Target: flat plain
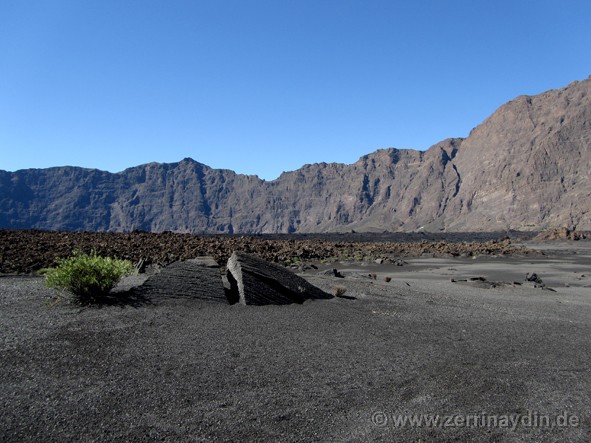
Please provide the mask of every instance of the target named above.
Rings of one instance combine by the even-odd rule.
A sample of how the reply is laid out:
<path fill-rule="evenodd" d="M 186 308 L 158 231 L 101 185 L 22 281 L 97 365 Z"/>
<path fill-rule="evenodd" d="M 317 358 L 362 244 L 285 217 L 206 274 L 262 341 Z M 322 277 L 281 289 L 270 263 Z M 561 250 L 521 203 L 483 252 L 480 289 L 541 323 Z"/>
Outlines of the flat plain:
<path fill-rule="evenodd" d="M 0 441 L 162 441 L 179 442 L 238 441 L 366 441 L 591 442 L 591 241 L 535 243 L 527 240 L 524 246 L 544 253 L 530 255 L 403 258 L 401 263 L 354 262 L 313 263 L 316 267 L 299 271 L 309 282 L 340 297 L 284 306 L 224 305 L 180 298 L 136 299 L 109 306 L 83 307 L 55 299 L 58 293 L 45 287 L 40 277 L 8 275 L 0 278 Z M 524 280 L 535 272 L 545 287 Z M 329 274 L 335 268 L 343 278 Z"/>

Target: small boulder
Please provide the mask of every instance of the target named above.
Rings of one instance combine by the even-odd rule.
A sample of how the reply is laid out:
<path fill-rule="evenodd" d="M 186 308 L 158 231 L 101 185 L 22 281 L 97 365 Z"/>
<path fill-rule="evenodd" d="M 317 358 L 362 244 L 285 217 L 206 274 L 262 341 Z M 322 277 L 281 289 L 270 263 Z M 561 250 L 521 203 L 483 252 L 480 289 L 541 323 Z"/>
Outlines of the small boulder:
<path fill-rule="evenodd" d="M 337 278 L 344 278 L 346 277 L 335 268 L 332 269 L 324 271 L 323 275 L 332 276 L 336 277 Z"/>
<path fill-rule="evenodd" d="M 525 281 L 526 279 L 525 285 L 528 286 L 535 288 L 552 291 L 552 292 L 556 292 L 555 290 L 547 286 L 543 281 L 536 273 L 532 273 L 532 274 L 527 273 Z"/>
<path fill-rule="evenodd" d="M 531 274 L 527 273 L 526 276 L 526 281 L 531 282 L 533 282 L 537 284 L 543 284 L 543 282 L 541 278 L 536 274 L 538 273 L 533 273 Z"/>

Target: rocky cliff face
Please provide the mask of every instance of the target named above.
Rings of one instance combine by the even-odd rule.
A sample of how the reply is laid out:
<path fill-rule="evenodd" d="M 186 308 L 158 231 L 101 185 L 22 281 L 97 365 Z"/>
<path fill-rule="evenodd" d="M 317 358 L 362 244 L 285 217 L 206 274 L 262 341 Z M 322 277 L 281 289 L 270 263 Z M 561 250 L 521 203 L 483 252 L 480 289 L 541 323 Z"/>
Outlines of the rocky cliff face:
<path fill-rule="evenodd" d="M 589 229 L 591 225 L 589 216 L 591 188 L 590 174 L 591 168 L 591 78 L 581 82 L 575 82 L 562 89 L 547 92 L 533 97 L 521 96 L 504 105 L 472 132 L 459 149 L 454 162 L 461 176 L 460 190 L 444 220 L 444 227 L 453 230 L 463 230 L 470 226 L 485 226 L 490 229 L 512 228 L 522 230 L 533 230 L 564 226 Z"/>
<path fill-rule="evenodd" d="M 563 226 L 591 230 L 591 180 L 591 78 L 533 97 L 519 97 L 503 106 L 464 139 L 447 139 L 424 151 L 384 149 L 365 156 L 352 165 L 322 163 L 301 167 L 270 182 L 224 170 L 215 170 L 188 158 L 173 164 L 152 163 L 131 168 L 117 174 L 73 167 L 23 170 L 14 172 L 0 171 L 0 227 L 106 231 L 130 231 L 136 229 L 154 231 L 250 233 L 299 232 L 411 230 L 487 231 L 508 229 L 533 230 Z"/>

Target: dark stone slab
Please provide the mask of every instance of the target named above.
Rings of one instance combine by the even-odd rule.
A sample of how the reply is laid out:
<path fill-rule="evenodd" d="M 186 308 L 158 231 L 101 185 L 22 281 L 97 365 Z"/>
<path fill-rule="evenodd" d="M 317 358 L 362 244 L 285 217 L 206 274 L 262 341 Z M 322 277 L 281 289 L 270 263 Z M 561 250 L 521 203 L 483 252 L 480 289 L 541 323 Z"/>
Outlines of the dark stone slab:
<path fill-rule="evenodd" d="M 280 265 L 268 262 L 257 257 L 244 253 L 234 252 L 228 261 L 227 268 L 227 276 L 231 286 L 229 298 L 231 303 L 239 302 L 246 305 L 257 305 L 302 303 L 308 299 L 328 299 L 333 297 Z"/>
<path fill-rule="evenodd" d="M 220 268 L 213 258 L 209 257 L 200 257 L 192 260 L 174 262 L 146 280 L 138 289 L 143 295 L 150 296 L 182 297 L 186 297 L 228 304 L 228 302 L 220 273 Z"/>

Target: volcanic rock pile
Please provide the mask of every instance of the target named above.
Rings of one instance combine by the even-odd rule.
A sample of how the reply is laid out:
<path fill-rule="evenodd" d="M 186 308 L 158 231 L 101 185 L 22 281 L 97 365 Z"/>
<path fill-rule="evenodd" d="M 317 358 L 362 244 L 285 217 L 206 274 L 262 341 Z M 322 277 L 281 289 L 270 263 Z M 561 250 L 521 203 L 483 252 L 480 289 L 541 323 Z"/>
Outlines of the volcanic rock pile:
<path fill-rule="evenodd" d="M 565 227 L 560 228 L 556 228 L 551 230 L 540 232 L 534 239 L 538 241 L 555 240 L 570 240 L 575 241 L 584 239 L 588 238 L 586 233 L 578 232 L 573 229 L 572 230 Z"/>
<path fill-rule="evenodd" d="M 336 260 L 371 261 L 382 259 L 384 263 L 394 263 L 402 256 L 420 256 L 425 253 L 439 256 L 528 254 L 532 252 L 522 247 L 514 246 L 509 239 L 500 240 L 455 242 L 437 241 L 353 241 L 355 235 L 341 236 L 342 240 L 324 240 L 320 238 L 300 239 L 274 239 L 263 236 L 202 236 L 187 234 L 135 232 L 129 233 L 67 232 L 32 230 L 0 230 L 0 273 L 28 273 L 56 265 L 57 259 L 71 256 L 74 250 L 86 252 L 95 251 L 98 255 L 130 260 L 135 263 L 141 262 L 145 265 L 155 264 L 165 266 L 176 261 L 202 256 L 211 256 L 220 263 L 225 263 L 235 250 L 255 255 L 269 262 L 290 265 L 310 261 Z"/>

